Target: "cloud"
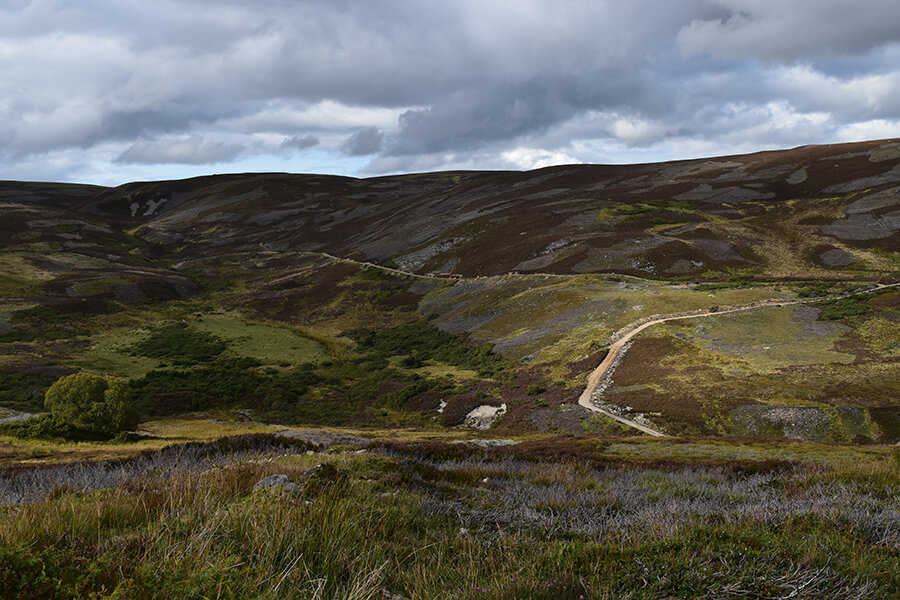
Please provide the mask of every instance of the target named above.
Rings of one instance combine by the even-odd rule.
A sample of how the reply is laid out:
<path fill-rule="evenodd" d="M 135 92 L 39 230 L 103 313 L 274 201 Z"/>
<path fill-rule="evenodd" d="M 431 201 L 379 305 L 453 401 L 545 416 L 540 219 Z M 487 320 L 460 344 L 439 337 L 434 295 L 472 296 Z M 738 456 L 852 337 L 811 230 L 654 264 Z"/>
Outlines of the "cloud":
<path fill-rule="evenodd" d="M 382 149 L 383 141 L 383 135 L 376 127 L 368 127 L 359 130 L 353 134 L 342 144 L 341 148 L 344 153 L 350 156 L 364 156 L 378 153 Z"/>
<path fill-rule="evenodd" d="M 571 164 L 581 164 L 579 160 L 570 156 L 564 152 L 530 148 L 517 148 L 501 153 L 502 159 L 508 162 L 516 169 L 525 170 L 536 169 L 552 165 Z"/>
<path fill-rule="evenodd" d="M 304 136 L 295 136 L 285 139 L 280 145 L 283 149 L 296 151 L 297 150 L 304 150 L 319 145 L 319 139 L 311 135 Z"/>
<path fill-rule="evenodd" d="M 116 158 L 114 162 L 128 164 L 182 164 L 201 165 L 228 162 L 233 160 L 241 154 L 242 147 L 220 142 L 208 142 L 201 138 L 191 137 L 178 139 L 139 140 L 135 142 Z"/>
<path fill-rule="evenodd" d="M 727 57 L 754 57 L 766 59 L 799 60 L 813 60 L 826 56 L 864 53 L 886 44 L 900 42 L 900 11 L 895 0 L 867 0 L 860 2 L 848 2 L 841 0 L 792 0 L 788 2 L 772 2 L 765 0 L 715 0 L 715 4 L 727 11 L 728 16 L 711 19 L 695 19 L 677 33 L 680 47 L 690 53 L 706 53 Z"/>
<path fill-rule="evenodd" d="M 155 0 L 94 0 L 78 3 L 20 0 L 0 4 L 0 178 L 33 177 L 46 162 L 46 176 L 82 180 L 119 171 L 126 177 L 163 178 L 191 165 L 198 175 L 210 164 L 245 168 L 248 157 L 306 171 L 338 165 L 347 174 L 450 168 L 523 168 L 549 160 L 620 161 L 630 157 L 687 158 L 693 153 L 730 152 L 842 140 L 900 122 L 900 9 L 895 0 L 793 0 L 787 3 L 764 0 L 572 0 L 563 6 L 544 0 L 486 3 L 475 0 L 436 3 L 429 0 L 347 2 L 343 0 L 279 0 L 250 4 L 236 0 Z"/>

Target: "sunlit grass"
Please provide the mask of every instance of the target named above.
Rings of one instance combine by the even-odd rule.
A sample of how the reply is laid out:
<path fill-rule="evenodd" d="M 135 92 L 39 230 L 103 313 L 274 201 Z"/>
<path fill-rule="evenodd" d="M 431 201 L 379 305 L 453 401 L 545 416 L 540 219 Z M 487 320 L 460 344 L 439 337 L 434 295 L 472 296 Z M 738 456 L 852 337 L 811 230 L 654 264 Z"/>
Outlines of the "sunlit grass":
<path fill-rule="evenodd" d="M 201 318 L 193 322 L 197 328 L 220 337 L 229 343 L 229 350 L 239 355 L 257 358 L 264 364 L 292 363 L 297 364 L 322 360 L 327 356 L 321 344 L 314 340 L 303 336 L 287 327 L 247 322 L 234 315 L 224 316 L 215 315 Z"/>

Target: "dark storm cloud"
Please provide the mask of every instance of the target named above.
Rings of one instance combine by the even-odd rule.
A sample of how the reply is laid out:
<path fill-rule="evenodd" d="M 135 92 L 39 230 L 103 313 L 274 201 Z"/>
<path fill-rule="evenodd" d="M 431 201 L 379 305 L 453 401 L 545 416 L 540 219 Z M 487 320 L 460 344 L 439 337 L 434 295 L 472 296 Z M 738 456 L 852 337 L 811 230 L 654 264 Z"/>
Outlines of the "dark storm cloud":
<path fill-rule="evenodd" d="M 640 105 L 646 113 L 658 114 L 669 101 L 654 82 L 642 80 L 640 73 L 622 72 L 616 69 L 598 69 L 579 76 L 548 75 L 518 84 L 491 85 L 475 90 L 468 90 L 437 99 L 429 108 L 408 111 L 400 116 L 397 136 L 388 149 L 388 155 L 411 155 L 482 147 L 486 144 L 515 139 L 520 136 L 544 132 L 586 110 Z"/>
<path fill-rule="evenodd" d="M 72 179 L 102 172 L 113 178 L 117 165 L 203 164 L 306 156 L 304 150 L 333 157 L 336 168 L 354 169 L 348 159 L 370 156 L 367 172 L 426 168 L 528 166 L 554 160 L 615 161 L 617 150 L 644 149 L 656 158 L 841 140 L 860 135 L 882 137 L 900 134 L 900 7 L 895 0 L 791 0 L 629 0 L 408 1 L 280 0 L 254 4 L 236 0 L 87 0 L 73 4 L 59 0 L 17 0 L 0 5 L 0 178 L 34 173 L 43 160 L 54 177 L 68 169 Z"/>
<path fill-rule="evenodd" d="M 813 61 L 836 55 L 865 53 L 880 46 L 897 41 L 900 33 L 900 13 L 896 0 L 869 0 L 862 2 L 827 0 L 792 0 L 788 2 L 773 2 L 766 0 L 718 0 L 719 4 L 728 11 L 727 16 L 711 19 L 696 19 L 678 32 L 678 41 L 685 50 L 730 57 L 753 56 L 768 59 Z"/>

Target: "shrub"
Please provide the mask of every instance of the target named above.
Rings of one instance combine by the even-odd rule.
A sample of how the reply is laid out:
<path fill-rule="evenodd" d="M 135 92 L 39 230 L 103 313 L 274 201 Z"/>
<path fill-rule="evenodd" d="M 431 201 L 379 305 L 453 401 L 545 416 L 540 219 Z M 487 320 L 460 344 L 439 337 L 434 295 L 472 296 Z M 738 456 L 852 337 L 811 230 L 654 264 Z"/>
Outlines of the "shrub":
<path fill-rule="evenodd" d="M 830 284 L 826 283 L 820 283 L 811 285 L 800 287 L 797 292 L 798 297 L 804 298 L 813 297 L 826 296 L 830 291 Z"/>
<path fill-rule="evenodd" d="M 215 335 L 198 330 L 184 322 L 170 322 L 155 328 L 148 337 L 134 345 L 132 349 L 135 354 L 151 358 L 164 359 L 171 359 L 175 364 L 192 365 L 210 361 L 222 353 L 227 347 L 227 343 Z"/>
<path fill-rule="evenodd" d="M 418 368 L 424 366 L 424 362 L 416 355 L 410 355 L 402 360 L 400 364 L 406 368 Z"/>
<path fill-rule="evenodd" d="M 23 439 L 62 439 L 70 441 L 99 441 L 111 439 L 112 435 L 108 434 L 82 430 L 61 421 L 50 414 L 42 414 L 23 421 L 0 424 L 0 433 Z"/>
<path fill-rule="evenodd" d="M 21 373 L 0 373 L 0 401 L 6 407 L 29 412 L 40 412 L 44 406 L 43 401 L 46 390 L 58 377 L 53 375 L 36 375 Z"/>
<path fill-rule="evenodd" d="M 365 280 L 378 281 L 389 279 L 390 275 L 386 272 L 378 268 L 374 267 L 364 266 L 357 272 L 357 276 L 361 279 Z"/>
<path fill-rule="evenodd" d="M 867 306 L 863 303 L 863 296 L 854 295 L 825 303 L 819 318 L 822 320 L 830 321 L 839 320 L 849 316 L 855 316 L 863 314 L 868 310 Z"/>
<path fill-rule="evenodd" d="M 79 430 L 104 434 L 114 434 L 134 428 L 139 421 L 132 404 L 132 394 L 125 381 L 89 373 L 76 373 L 61 378 L 49 387 L 45 395 L 45 405 L 51 412 L 54 419 L 60 423 L 69 425 Z"/>
<path fill-rule="evenodd" d="M 481 376 L 488 377 L 497 375 L 509 366 L 506 360 L 493 352 L 490 344 L 469 345 L 460 337 L 426 324 L 408 324 L 381 331 L 362 329 L 350 332 L 350 336 L 361 348 L 387 356 L 414 355 L 422 361 L 431 359 L 477 371 Z"/>

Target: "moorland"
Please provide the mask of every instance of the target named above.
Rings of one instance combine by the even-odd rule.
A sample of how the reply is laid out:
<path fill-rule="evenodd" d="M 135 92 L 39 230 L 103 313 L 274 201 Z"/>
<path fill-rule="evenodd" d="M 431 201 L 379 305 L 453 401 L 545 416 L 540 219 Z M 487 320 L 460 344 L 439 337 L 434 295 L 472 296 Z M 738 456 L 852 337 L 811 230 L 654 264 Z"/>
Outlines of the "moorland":
<path fill-rule="evenodd" d="M 102 186 L 0 181 L 0 597 L 15 598 L 889 598 L 900 593 L 900 232 L 900 141 L 883 140 L 647 165 L 570 165 L 525 172 L 446 172 L 359 179 L 319 175 L 240 174 Z M 73 373 L 101 374 L 125 388 L 141 424 L 115 433 L 79 430 L 47 411 L 46 390 Z"/>

